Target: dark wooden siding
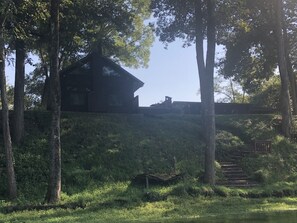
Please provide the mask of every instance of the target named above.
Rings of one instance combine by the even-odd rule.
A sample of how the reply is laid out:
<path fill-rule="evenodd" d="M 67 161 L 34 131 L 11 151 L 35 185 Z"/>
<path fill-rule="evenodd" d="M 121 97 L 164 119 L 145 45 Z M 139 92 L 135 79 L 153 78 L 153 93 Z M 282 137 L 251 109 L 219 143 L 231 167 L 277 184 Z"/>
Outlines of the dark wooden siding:
<path fill-rule="evenodd" d="M 61 73 L 62 110 L 66 111 L 111 112 L 133 112 L 138 109 L 134 107 L 139 104 L 135 102 L 134 94 L 135 84 L 135 79 L 132 78 L 117 65 L 115 65 L 109 60 L 103 60 L 95 54 L 88 62 Z"/>

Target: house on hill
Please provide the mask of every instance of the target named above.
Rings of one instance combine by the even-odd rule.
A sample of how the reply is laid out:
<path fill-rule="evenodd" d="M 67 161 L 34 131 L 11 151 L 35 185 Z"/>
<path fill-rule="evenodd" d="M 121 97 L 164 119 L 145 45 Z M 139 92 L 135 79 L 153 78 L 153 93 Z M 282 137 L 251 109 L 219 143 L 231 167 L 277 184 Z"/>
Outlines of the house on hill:
<path fill-rule="evenodd" d="M 138 96 L 134 96 L 135 91 L 145 84 L 113 61 L 94 52 L 83 58 L 60 72 L 61 88 L 61 111 L 68 111 L 93 112 L 109 112 L 130 113 L 137 112 L 138 108 Z"/>

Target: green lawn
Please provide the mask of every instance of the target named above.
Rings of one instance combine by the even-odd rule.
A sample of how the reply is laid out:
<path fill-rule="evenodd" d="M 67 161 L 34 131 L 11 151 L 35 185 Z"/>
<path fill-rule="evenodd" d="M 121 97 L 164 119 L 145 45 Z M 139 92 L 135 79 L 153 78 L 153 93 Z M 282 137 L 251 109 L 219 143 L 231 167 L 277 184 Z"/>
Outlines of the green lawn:
<path fill-rule="evenodd" d="M 145 196 L 146 192 L 143 188 L 132 186 L 128 183 L 112 183 L 97 187 L 69 196 L 64 193 L 61 204 L 78 204 L 84 208 L 70 209 L 56 209 L 36 211 L 20 211 L 4 214 L 8 210 L 7 203 L 2 203 L 1 206 L 0 222 L 102 222 L 174 222 L 178 221 L 182 222 L 202 219 L 204 221 L 210 217 L 214 220 L 224 218 L 245 218 L 259 213 L 272 214 L 297 210 L 297 197 L 287 197 L 277 198 L 273 197 L 261 198 L 246 198 L 236 195 L 236 193 L 248 193 L 252 191 L 255 195 L 256 191 L 261 194 L 261 188 L 247 190 L 235 189 L 229 189 L 229 194 L 227 197 L 219 196 L 215 193 L 201 194 L 191 195 L 185 191 L 183 193 L 181 188 L 187 189 L 190 185 L 181 184 L 164 187 L 152 187 L 149 192 L 156 198 L 155 201 L 146 201 Z M 199 186 L 200 190 L 211 190 L 211 187 Z M 291 188 L 296 190 L 296 185 L 291 185 Z M 162 198 L 166 195 L 165 199 Z"/>
<path fill-rule="evenodd" d="M 8 214 L 0 214 L 0 222 L 79 222 L 174 222 L 178 221 L 182 222 L 202 219 L 202 222 L 210 217 L 214 220 L 226 217 L 243 218 L 259 213 L 274 214 L 272 213 L 297 210 L 297 198 L 273 198 L 251 199 L 236 197 L 204 197 L 200 196 L 196 197 L 184 196 L 183 197 L 169 196 L 165 201 L 149 202 L 128 201 L 128 203 L 123 205 L 107 202 L 110 198 L 118 196 L 126 190 L 126 185 L 119 184 L 97 189 L 91 192 L 87 192 L 65 198 L 68 201 L 73 200 L 85 202 L 85 208 L 73 210 L 71 209 L 62 209 L 42 211 L 28 211 L 16 212 Z M 121 199 L 132 199 L 125 197 L 121 197 Z"/>
<path fill-rule="evenodd" d="M 56 209 L 36 211 L 21 211 L 5 214 L 10 206 L 24 207 L 28 205 L 38 205 L 43 201 L 48 179 L 49 153 L 48 139 L 50 119 L 50 114 L 46 112 L 27 112 L 26 117 L 26 138 L 22 145 L 14 148 L 16 174 L 19 191 L 19 199 L 13 203 L 8 203 L 5 171 L 1 172 L 0 181 L 0 222 L 147 222 L 182 222 L 208 218 L 213 215 L 215 219 L 224 216 L 244 217 L 256 213 L 278 213 L 297 209 L 297 144 L 279 135 L 278 117 L 274 115 L 229 115 L 216 117 L 217 129 L 217 159 L 226 159 L 232 150 L 247 150 L 255 139 L 272 139 L 272 154 L 252 155 L 243 159 L 240 164 L 252 179 L 259 181 L 259 187 L 250 190 L 234 189 L 223 187 L 211 187 L 202 184 L 204 155 L 203 130 L 201 126 L 201 117 L 197 115 L 140 115 L 66 113 L 62 115 L 61 131 L 62 149 L 62 188 L 63 194 L 61 204 L 69 207 L 73 204 L 85 207 L 74 209 Z M 175 167 L 178 172 L 184 173 L 186 179 L 175 185 L 156 187 L 151 187 L 148 195 L 142 187 L 130 186 L 131 179 L 137 174 L 145 172 L 172 173 L 175 159 Z M 220 167 L 217 163 L 217 178 L 221 179 Z M 4 159 L 0 158 L 1 166 Z"/>

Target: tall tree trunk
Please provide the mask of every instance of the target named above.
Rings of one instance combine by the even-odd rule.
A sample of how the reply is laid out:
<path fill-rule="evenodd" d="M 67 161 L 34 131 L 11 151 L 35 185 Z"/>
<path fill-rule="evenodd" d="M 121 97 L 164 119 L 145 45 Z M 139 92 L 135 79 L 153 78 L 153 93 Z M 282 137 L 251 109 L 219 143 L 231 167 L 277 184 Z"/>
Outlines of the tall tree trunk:
<path fill-rule="evenodd" d="M 290 56 L 290 49 L 289 51 L 290 45 L 287 31 L 287 27 L 285 15 L 283 8 L 282 8 L 280 13 L 283 33 L 284 46 L 285 56 L 287 65 L 287 69 L 290 85 L 290 89 L 289 87 L 292 104 L 292 111 L 294 115 L 297 115 L 297 98 L 296 81 L 296 77 L 294 73 L 293 68 L 292 62 Z"/>
<path fill-rule="evenodd" d="M 47 65 L 45 57 L 42 49 L 40 49 L 39 52 L 39 56 L 41 60 L 42 67 L 42 71 L 43 75 L 45 78 L 44 86 L 43 87 L 43 91 L 41 97 L 41 106 L 43 109 L 50 110 L 50 82 L 48 65 Z"/>
<path fill-rule="evenodd" d="M 13 160 L 14 160 L 13 156 L 13 152 L 10 132 L 9 121 L 9 112 L 7 98 L 6 85 L 5 68 L 5 64 L 4 41 L 4 37 L 3 30 L 4 30 L 3 26 L 4 22 L 2 20 L 0 23 L 1 27 L 0 28 L 0 83 L 1 90 L 2 112 L 2 120 L 3 136 L 6 158 L 6 164 L 8 183 L 8 187 L 9 195 L 10 199 L 15 199 L 17 196 L 17 190 L 15 174 Z"/>
<path fill-rule="evenodd" d="M 51 62 L 50 67 L 51 105 L 52 114 L 51 129 L 50 147 L 51 153 L 50 172 L 50 176 L 47 194 L 46 199 L 47 202 L 52 203 L 58 202 L 60 200 L 61 190 L 61 155 L 60 132 L 60 97 L 60 82 L 58 68 L 59 41 L 59 8 L 60 0 L 51 0 L 51 39 L 50 60 Z"/>
<path fill-rule="evenodd" d="M 26 57 L 25 50 L 24 41 L 22 40 L 16 40 L 16 59 L 15 78 L 14 99 L 14 119 L 13 138 L 15 143 L 18 144 L 20 143 L 24 136 L 24 91 L 25 69 L 25 55 Z"/>
<path fill-rule="evenodd" d="M 290 137 L 291 119 L 291 114 L 290 99 L 289 88 L 290 84 L 289 79 L 287 68 L 287 64 L 285 50 L 285 46 L 282 27 L 282 20 L 283 4 L 282 0 L 274 0 L 275 12 L 276 21 L 275 24 L 276 37 L 278 42 L 277 46 L 278 50 L 278 63 L 281 80 L 281 103 L 282 125 L 282 132 L 286 137 Z"/>
<path fill-rule="evenodd" d="M 290 94 L 292 102 L 293 114 L 296 115 L 297 115 L 297 98 L 296 81 L 296 77 L 293 70 L 293 66 L 291 60 L 289 52 L 289 40 L 287 34 L 287 28 L 285 24 L 283 26 L 283 36 L 284 40 L 285 54 L 287 66 L 287 70 L 290 84 Z M 283 18 L 283 23 L 285 23 L 285 22 Z M 282 17 L 284 18 L 284 16 Z"/>
<path fill-rule="evenodd" d="M 43 109 L 49 110 L 51 109 L 50 102 L 50 79 L 46 74 L 45 76 L 45 80 L 42 94 L 41 99 L 41 105 Z"/>
<path fill-rule="evenodd" d="M 214 97 L 214 67 L 215 45 L 215 17 L 214 19 L 215 1 L 213 0 L 207 0 L 207 42 L 206 65 L 204 62 L 203 35 L 203 25 L 202 2 L 201 0 L 197 0 L 195 8 L 196 24 L 196 55 L 199 74 L 201 94 L 202 114 L 203 123 L 205 131 L 205 139 L 206 143 L 205 156 L 205 169 L 204 182 L 213 185 L 215 184 L 215 120 Z"/>

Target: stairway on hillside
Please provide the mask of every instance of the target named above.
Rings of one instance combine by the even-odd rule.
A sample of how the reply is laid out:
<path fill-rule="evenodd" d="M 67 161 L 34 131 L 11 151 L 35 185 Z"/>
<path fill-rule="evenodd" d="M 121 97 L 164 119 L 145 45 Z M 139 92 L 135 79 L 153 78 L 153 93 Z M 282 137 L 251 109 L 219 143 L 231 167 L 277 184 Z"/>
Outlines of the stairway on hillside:
<path fill-rule="evenodd" d="M 233 153 L 228 161 L 223 161 L 219 162 L 221 167 L 221 170 L 225 178 L 225 179 L 217 184 L 229 187 L 233 187 L 246 188 L 253 187 L 257 185 L 258 184 L 254 182 L 250 180 L 250 179 L 243 170 L 237 163 L 237 162 L 241 160 L 243 156 L 247 155 L 244 151 L 244 153 L 240 152 L 242 153 Z"/>
<path fill-rule="evenodd" d="M 226 186 L 229 187 L 244 187 L 244 188 L 256 186 L 257 184 L 251 181 L 248 176 L 247 176 L 239 165 L 234 162 L 230 161 L 226 162 L 222 162 L 220 163 L 222 172 L 224 174 L 225 178 L 225 180 L 218 183 L 220 185 Z"/>

